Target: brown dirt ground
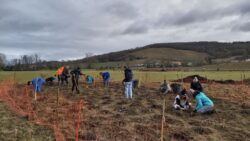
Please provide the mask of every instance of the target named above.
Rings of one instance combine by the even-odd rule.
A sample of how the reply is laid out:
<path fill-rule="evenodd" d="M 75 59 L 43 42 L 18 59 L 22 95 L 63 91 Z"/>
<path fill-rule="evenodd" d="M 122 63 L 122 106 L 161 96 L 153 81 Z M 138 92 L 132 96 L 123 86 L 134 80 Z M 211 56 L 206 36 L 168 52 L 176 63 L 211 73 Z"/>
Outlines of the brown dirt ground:
<path fill-rule="evenodd" d="M 81 118 L 79 134 L 79 140 L 86 141 L 96 140 L 101 141 L 156 141 L 160 140 L 163 98 L 158 91 L 159 84 L 155 83 L 150 85 L 142 86 L 134 91 L 134 95 L 133 100 L 125 100 L 123 93 L 123 86 L 118 83 L 114 83 L 108 88 L 103 88 L 100 84 L 93 88 L 85 88 L 81 83 L 81 94 L 72 96 L 69 85 L 60 89 L 58 107 L 57 104 L 57 96 L 58 86 L 44 86 L 42 94 L 38 96 L 38 99 L 35 103 L 32 91 L 24 85 L 15 86 L 11 89 L 1 91 L 0 99 L 4 100 L 13 112 L 17 113 L 18 115 L 27 117 L 28 121 L 47 126 L 55 130 L 56 140 L 62 140 L 73 141 L 76 124 L 76 119 L 78 111 L 76 107 L 81 98 L 83 101 L 83 108 L 81 112 Z M 246 85 L 233 85 L 217 84 L 204 84 L 206 94 L 214 101 L 216 109 L 216 113 L 209 115 L 202 115 L 179 111 L 173 111 L 172 106 L 175 95 L 171 94 L 166 96 L 166 103 L 164 131 L 164 140 L 181 141 L 191 140 L 198 141 L 243 141 L 250 140 L 250 88 Z M 190 98 L 193 105 L 196 103 Z M 184 84 L 186 87 L 190 84 Z M 7 93 L 7 96 L 2 93 Z"/>

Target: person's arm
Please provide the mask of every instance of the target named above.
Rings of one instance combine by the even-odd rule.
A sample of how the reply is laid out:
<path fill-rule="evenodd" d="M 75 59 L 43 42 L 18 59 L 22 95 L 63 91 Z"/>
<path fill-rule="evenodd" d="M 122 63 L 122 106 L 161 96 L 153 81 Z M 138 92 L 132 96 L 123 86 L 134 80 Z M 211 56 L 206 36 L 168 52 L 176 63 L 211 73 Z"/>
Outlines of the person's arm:
<path fill-rule="evenodd" d="M 176 104 L 180 106 L 181 107 L 182 107 L 180 101 L 180 99 L 178 98 L 174 99 L 176 100 Z"/>
<path fill-rule="evenodd" d="M 203 91 L 203 87 L 202 87 L 201 83 L 199 83 L 200 91 Z"/>
<path fill-rule="evenodd" d="M 192 90 L 193 88 L 193 82 L 191 82 L 190 87 Z"/>
<path fill-rule="evenodd" d="M 197 97 L 195 98 L 196 102 L 196 108 L 195 109 L 196 111 L 200 109 L 200 107 L 201 109 L 203 105 L 202 102 L 201 98 Z"/>
<path fill-rule="evenodd" d="M 79 70 L 79 75 L 86 75 L 84 74 L 80 71 Z"/>

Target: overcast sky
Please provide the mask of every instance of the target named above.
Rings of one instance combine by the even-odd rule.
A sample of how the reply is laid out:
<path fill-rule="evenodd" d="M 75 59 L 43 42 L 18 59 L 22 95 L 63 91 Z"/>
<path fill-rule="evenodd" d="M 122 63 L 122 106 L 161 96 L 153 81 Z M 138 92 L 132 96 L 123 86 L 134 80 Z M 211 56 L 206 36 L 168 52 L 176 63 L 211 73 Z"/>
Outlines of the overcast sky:
<path fill-rule="evenodd" d="M 63 60 L 79 58 L 83 58 L 87 52 L 91 52 L 95 54 L 99 54 L 142 46 L 153 43 L 166 42 L 201 41 L 245 41 L 250 39 L 250 0 L 0 0 L 0 53 L 6 54 L 9 59 L 24 54 L 38 53 L 43 59 L 52 60 Z"/>

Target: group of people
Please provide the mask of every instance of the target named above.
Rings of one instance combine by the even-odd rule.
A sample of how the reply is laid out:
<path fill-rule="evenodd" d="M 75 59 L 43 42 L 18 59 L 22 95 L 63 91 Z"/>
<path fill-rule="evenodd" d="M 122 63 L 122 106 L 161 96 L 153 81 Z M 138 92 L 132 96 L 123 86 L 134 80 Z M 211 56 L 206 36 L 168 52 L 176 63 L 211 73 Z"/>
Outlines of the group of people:
<path fill-rule="evenodd" d="M 84 74 L 81 71 L 80 67 L 78 67 L 74 69 L 71 71 L 69 71 L 69 67 L 67 65 L 66 67 L 62 66 L 56 72 L 54 76 L 49 77 L 45 79 L 40 77 L 34 78 L 30 81 L 28 81 L 28 85 L 32 84 L 32 86 L 34 90 L 36 93 L 40 93 L 42 85 L 45 83 L 48 85 L 53 85 L 53 84 L 57 76 L 58 81 L 58 85 L 63 86 L 63 85 L 67 85 L 69 84 L 68 79 L 69 78 L 71 77 L 72 87 L 71 89 L 73 94 L 75 90 L 78 94 L 80 93 L 79 86 L 79 80 L 81 75 L 85 76 L 85 81 L 88 86 L 93 85 L 94 81 L 95 81 L 93 76 Z M 123 81 L 125 89 L 125 97 L 129 99 L 132 99 L 133 87 L 133 74 L 131 69 L 125 66 L 124 69 L 124 79 Z M 102 78 L 104 87 L 109 87 L 109 82 L 110 84 L 111 77 L 110 73 L 106 71 L 107 72 L 100 72 L 99 74 L 101 77 Z"/>
<path fill-rule="evenodd" d="M 204 94 L 203 88 L 197 77 L 194 77 L 190 85 L 190 89 L 188 90 L 184 89 L 179 92 L 175 98 L 174 102 L 173 107 L 175 110 L 181 110 L 185 111 L 192 110 L 192 105 L 189 101 L 189 98 L 194 98 L 194 99 L 196 103 L 195 107 L 194 112 L 203 113 L 208 113 L 213 111 L 214 104 L 212 100 Z M 161 92 L 164 94 L 171 92 L 172 90 L 171 86 L 164 80 L 164 81 L 160 88 Z"/>
<path fill-rule="evenodd" d="M 190 89 L 188 90 L 184 89 L 179 91 L 176 97 L 175 98 L 173 106 L 175 110 L 185 110 L 183 111 L 191 110 L 192 106 L 188 99 L 191 98 L 191 97 L 195 99 L 196 103 L 194 112 L 203 113 L 205 113 L 213 111 L 213 106 L 214 106 L 213 102 L 210 98 L 206 96 L 203 90 L 203 88 L 197 77 L 194 77 L 190 85 Z M 64 85 L 65 81 L 67 85 L 68 83 L 68 78 L 72 77 L 71 78 L 72 84 L 72 92 L 73 94 L 75 90 L 78 93 L 80 93 L 79 88 L 79 80 L 81 75 L 85 75 L 85 81 L 87 85 L 91 85 L 95 82 L 94 78 L 90 75 L 86 75 L 82 73 L 80 68 L 78 67 L 74 69 L 71 71 L 69 71 L 69 67 L 61 67 L 56 71 L 56 75 L 52 77 L 46 78 L 45 80 L 42 78 L 35 78 L 28 82 L 28 84 L 32 84 L 34 90 L 38 93 L 40 93 L 42 85 L 46 82 L 48 85 L 52 85 L 54 80 L 56 80 L 56 76 L 57 76 L 59 85 Z M 133 87 L 135 80 L 133 80 L 133 74 L 132 70 L 128 67 L 124 65 L 124 77 L 123 81 L 124 89 L 124 94 L 126 99 L 132 99 L 133 93 Z M 111 77 L 110 73 L 106 71 L 107 72 L 100 72 L 99 74 L 102 78 L 104 87 L 109 87 L 109 82 L 110 84 Z M 171 86 L 165 79 L 162 85 L 161 85 L 160 90 L 164 95 L 173 91 Z"/>

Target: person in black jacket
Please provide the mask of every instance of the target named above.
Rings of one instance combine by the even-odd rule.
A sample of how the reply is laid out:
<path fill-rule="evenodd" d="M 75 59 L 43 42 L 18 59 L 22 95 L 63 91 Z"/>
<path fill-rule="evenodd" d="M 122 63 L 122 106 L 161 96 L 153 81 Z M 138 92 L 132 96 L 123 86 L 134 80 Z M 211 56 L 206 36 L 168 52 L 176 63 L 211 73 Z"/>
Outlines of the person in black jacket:
<path fill-rule="evenodd" d="M 79 95 L 80 92 L 78 87 L 78 83 L 80 75 L 84 75 L 81 73 L 80 67 L 77 67 L 77 68 L 73 70 L 70 72 L 72 79 L 72 85 L 73 83 L 72 88 L 72 93 L 73 93 L 75 89 L 76 89 L 76 90 Z"/>
<path fill-rule="evenodd" d="M 128 100 L 129 98 L 132 99 L 133 89 L 133 74 L 131 69 L 126 66 L 124 66 L 124 77 L 125 77 L 123 81 L 123 82 L 125 86 L 125 92 L 124 90 L 125 96 Z"/>
<path fill-rule="evenodd" d="M 67 66 L 63 68 L 65 69 L 62 71 L 61 78 L 61 84 L 64 85 L 64 80 L 68 86 L 68 78 L 70 77 L 69 72 L 69 67 Z"/>
<path fill-rule="evenodd" d="M 191 83 L 190 88 L 196 91 L 202 92 L 203 90 L 203 88 L 197 77 L 194 77 L 193 81 Z"/>

